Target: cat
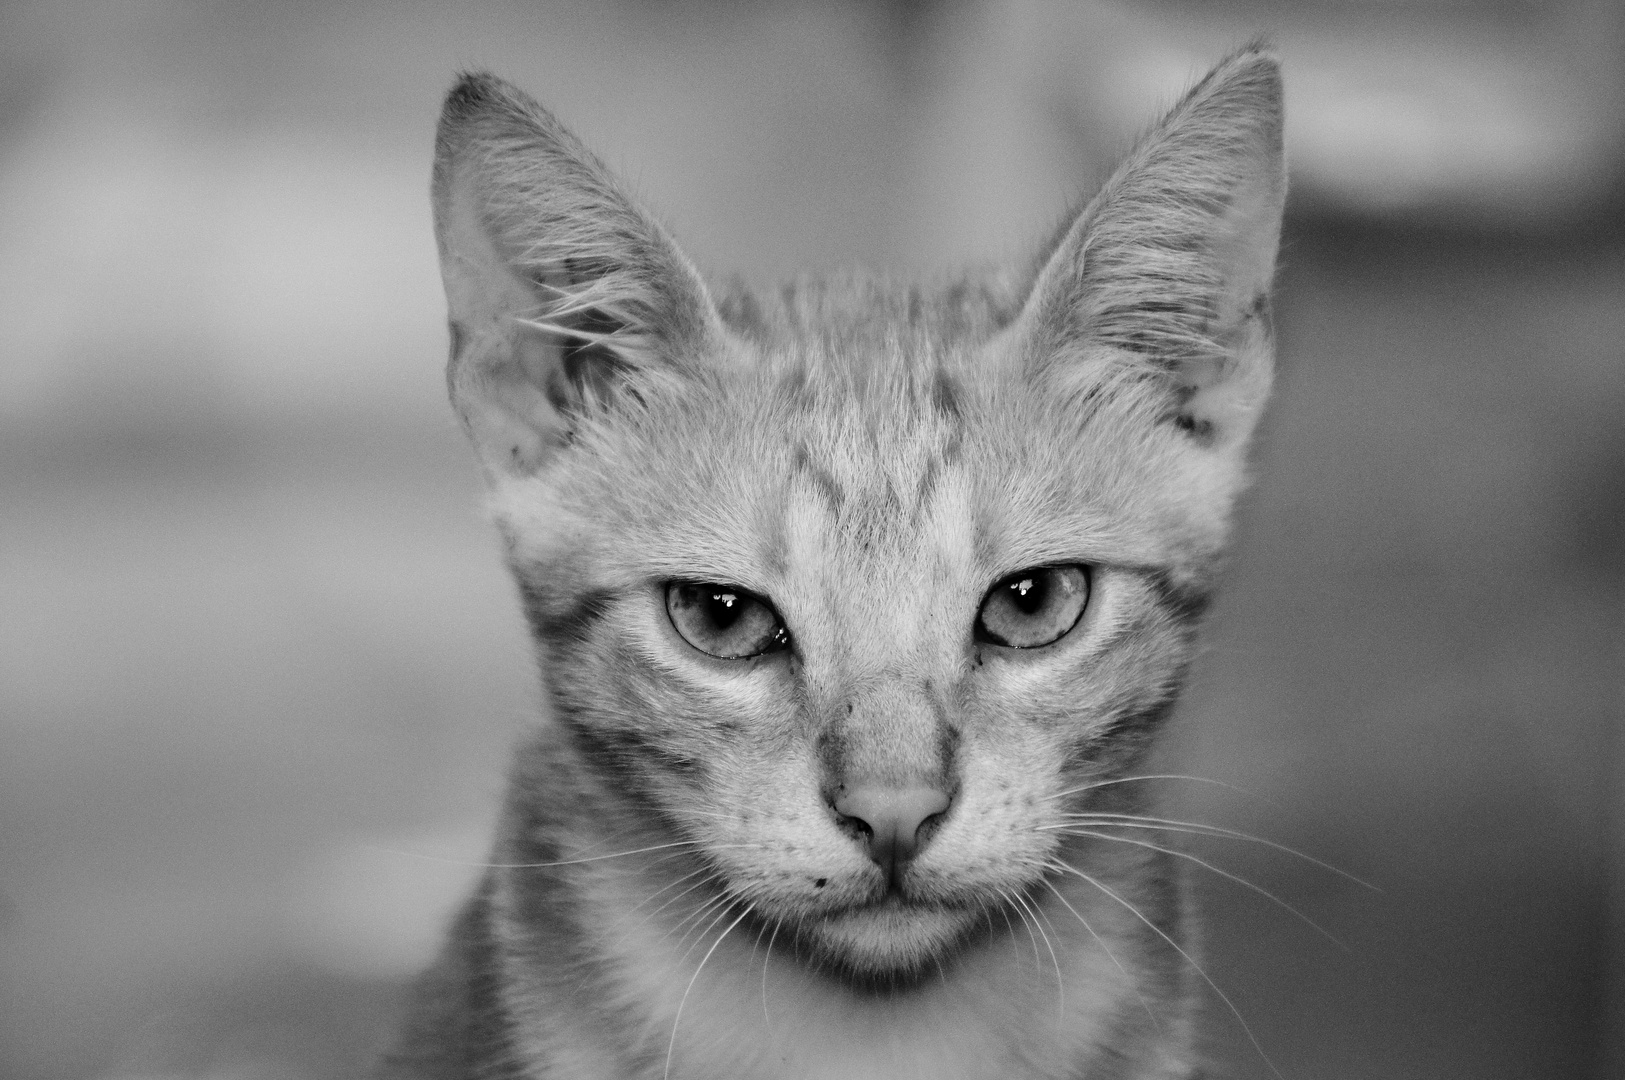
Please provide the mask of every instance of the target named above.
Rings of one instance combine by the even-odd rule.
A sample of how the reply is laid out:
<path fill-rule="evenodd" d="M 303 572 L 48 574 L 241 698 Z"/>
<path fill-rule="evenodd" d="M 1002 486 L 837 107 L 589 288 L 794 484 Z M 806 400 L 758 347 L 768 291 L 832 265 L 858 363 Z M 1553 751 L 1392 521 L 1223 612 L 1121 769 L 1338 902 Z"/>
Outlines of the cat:
<path fill-rule="evenodd" d="M 1263 44 L 1227 57 L 1170 109 L 1090 201 L 1028 264 L 929 287 L 858 273 L 715 295 L 667 234 L 551 114 L 491 74 L 467 74 L 448 95 L 438 130 L 432 199 L 450 316 L 449 394 L 474 446 L 539 658 L 546 710 L 519 747 L 489 868 L 417 991 L 403 1034 L 377 1075 L 392 1078 L 1179 1078 L 1198 1076 L 1196 931 L 1175 852 L 1148 824 L 1142 761 L 1175 701 L 1209 597 L 1274 362 L 1268 308 L 1285 189 L 1280 67 Z"/>

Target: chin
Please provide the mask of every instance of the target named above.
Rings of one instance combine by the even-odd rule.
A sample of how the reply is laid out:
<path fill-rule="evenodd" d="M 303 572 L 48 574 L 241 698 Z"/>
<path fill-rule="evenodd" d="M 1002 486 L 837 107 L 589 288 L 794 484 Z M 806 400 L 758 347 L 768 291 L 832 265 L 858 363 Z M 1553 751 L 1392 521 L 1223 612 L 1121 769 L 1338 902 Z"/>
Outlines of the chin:
<path fill-rule="evenodd" d="M 813 968 L 834 973 L 854 987 L 893 990 L 918 982 L 923 976 L 935 976 L 986 921 L 976 909 L 917 904 L 891 897 L 879 902 L 840 910 L 802 923 L 797 932 L 798 942 L 812 953 Z"/>

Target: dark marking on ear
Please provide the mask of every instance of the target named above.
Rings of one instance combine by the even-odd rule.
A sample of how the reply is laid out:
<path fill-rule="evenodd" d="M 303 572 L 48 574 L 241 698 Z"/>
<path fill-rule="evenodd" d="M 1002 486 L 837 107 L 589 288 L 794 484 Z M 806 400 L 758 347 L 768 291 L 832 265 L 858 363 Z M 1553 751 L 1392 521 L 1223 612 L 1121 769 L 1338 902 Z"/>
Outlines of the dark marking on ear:
<path fill-rule="evenodd" d="M 1213 440 L 1215 432 L 1214 426 L 1210 420 L 1203 418 L 1198 418 L 1186 412 L 1179 412 L 1174 414 L 1171 421 L 1175 427 L 1189 435 L 1204 445 L 1210 444 Z"/>
<path fill-rule="evenodd" d="M 611 405 L 625 389 L 624 377 L 632 369 L 605 344 L 573 337 L 566 340 L 562 354 L 562 368 L 565 377 L 573 391 L 573 402 L 561 406 L 561 412 L 582 411 L 588 400 L 600 407 Z"/>
<path fill-rule="evenodd" d="M 1190 410 L 1199 388 L 1192 383 L 1183 383 L 1173 387 L 1172 394 L 1175 404 L 1171 410 L 1159 418 L 1159 422 L 1169 424 L 1201 444 L 1210 445 L 1213 439 L 1215 430 L 1211 421 L 1195 416 Z"/>
<path fill-rule="evenodd" d="M 923 300 L 918 286 L 911 286 L 908 291 L 906 309 L 906 322 L 911 328 L 919 325 L 921 321 Z"/>
<path fill-rule="evenodd" d="M 1185 627 L 1196 623 L 1204 616 L 1212 601 L 1212 590 L 1199 586 L 1178 584 L 1166 571 L 1155 570 L 1143 572 L 1142 578 L 1153 592 L 1157 606 L 1163 611 L 1178 625 Z"/>
<path fill-rule="evenodd" d="M 580 330 L 582 334 L 544 335 L 550 347 L 558 351 L 559 361 L 556 366 L 550 366 L 543 390 L 552 406 L 563 416 L 571 416 L 610 405 L 626 390 L 625 377 L 632 367 L 608 345 L 597 339 L 621 329 L 623 325 L 597 309 L 579 313 L 566 322 L 571 330 Z"/>
<path fill-rule="evenodd" d="M 1115 314 L 1124 326 L 1109 338 L 1109 344 L 1116 348 L 1149 358 L 1154 365 L 1163 371 L 1174 371 L 1187 357 L 1168 354 L 1167 335 L 1161 324 L 1171 320 L 1159 317 L 1175 316 L 1178 322 L 1206 322 L 1206 313 L 1192 312 L 1189 307 L 1174 301 L 1146 300 L 1129 307 L 1120 308 Z"/>
<path fill-rule="evenodd" d="M 449 342 L 449 356 L 451 361 L 455 362 L 462 352 L 465 338 L 465 331 L 461 323 L 454 320 L 448 320 Z"/>
<path fill-rule="evenodd" d="M 1256 294 L 1247 312 L 1247 319 L 1260 322 L 1266 339 L 1273 341 L 1274 337 L 1273 310 L 1271 294 L 1266 290 Z"/>
<path fill-rule="evenodd" d="M 797 443 L 792 468 L 795 473 L 807 476 L 834 514 L 839 514 L 845 502 L 845 493 L 838 480 L 826 469 L 812 461 L 810 453 L 805 443 Z"/>

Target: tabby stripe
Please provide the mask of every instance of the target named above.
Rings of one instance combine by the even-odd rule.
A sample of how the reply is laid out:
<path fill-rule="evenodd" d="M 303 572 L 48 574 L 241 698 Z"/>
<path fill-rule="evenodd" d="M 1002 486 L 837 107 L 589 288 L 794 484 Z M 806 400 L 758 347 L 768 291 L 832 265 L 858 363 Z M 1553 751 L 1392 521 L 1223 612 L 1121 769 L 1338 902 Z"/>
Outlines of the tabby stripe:
<path fill-rule="evenodd" d="M 588 640 L 594 627 L 606 616 L 616 594 L 608 590 L 594 590 L 574 598 L 571 606 L 558 614 L 549 614 L 549 598 L 538 586 L 516 573 L 523 610 L 534 638 L 555 649 L 568 644 Z"/>
<path fill-rule="evenodd" d="M 940 368 L 936 370 L 932 387 L 931 400 L 934 407 L 944 418 L 952 422 L 959 422 L 962 418 L 962 409 L 958 385 L 952 376 L 944 370 Z"/>
<path fill-rule="evenodd" d="M 1210 606 L 1212 599 L 1212 591 L 1206 587 L 1177 583 L 1166 571 L 1160 570 L 1142 571 L 1141 577 L 1153 593 L 1157 606 L 1182 628 L 1188 627 L 1200 620 Z"/>
<path fill-rule="evenodd" d="M 696 777 L 703 771 L 699 762 L 692 757 L 676 753 L 634 728 L 605 728 L 585 721 L 573 711 L 558 708 L 556 713 L 573 735 L 576 747 L 588 765 L 600 774 L 619 778 L 627 783 L 627 790 L 637 790 L 640 786 L 641 769 L 649 768 L 681 776 Z"/>
<path fill-rule="evenodd" d="M 1174 709 L 1178 698 L 1177 688 L 1171 688 L 1167 694 L 1151 701 L 1137 700 L 1125 704 L 1109 715 L 1104 724 L 1094 729 L 1085 737 L 1068 744 L 1063 755 L 1063 768 L 1095 770 L 1113 762 L 1119 767 L 1147 749 Z"/>
<path fill-rule="evenodd" d="M 471 1062 L 477 1063 L 478 1075 L 496 1080 L 522 1080 L 523 1072 L 512 1033 L 513 1023 L 501 999 L 503 972 L 489 924 L 492 888 L 489 877 L 478 899 L 480 913 L 485 916 L 472 924 L 467 940 L 470 970 L 469 993 L 468 1049 Z"/>
<path fill-rule="evenodd" d="M 840 482 L 826 469 L 813 462 L 809 450 L 803 442 L 796 447 L 792 468 L 798 473 L 807 476 L 828 505 L 832 513 L 838 514 L 844 504 L 846 496 Z"/>

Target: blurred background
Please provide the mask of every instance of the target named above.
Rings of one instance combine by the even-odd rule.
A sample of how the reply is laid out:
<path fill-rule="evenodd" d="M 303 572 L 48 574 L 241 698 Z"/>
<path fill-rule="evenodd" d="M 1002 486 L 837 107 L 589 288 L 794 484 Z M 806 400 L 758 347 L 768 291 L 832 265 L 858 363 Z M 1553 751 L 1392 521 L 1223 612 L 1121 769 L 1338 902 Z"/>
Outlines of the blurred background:
<path fill-rule="evenodd" d="M 708 270 L 762 277 L 857 262 L 921 271 L 1024 254 L 1195 75 L 1258 31 L 1272 33 L 1286 65 L 1293 192 L 1279 278 L 1280 394 L 1261 437 L 1231 578 L 1164 764 L 1250 790 L 1170 788 L 1175 813 L 1264 834 L 1375 882 L 1377 894 L 1268 848 L 1211 841 L 1199 853 L 1289 900 L 1348 943 L 1339 950 L 1263 899 L 1211 874 L 1200 882 L 1211 921 L 1208 965 L 1284 1078 L 1625 1078 L 1625 808 L 1619 725 L 1625 688 L 1625 10 L 1610 0 L 1363 0 L 1184 4 L 1022 0 L 620 0 L 459 4 L 11 1 L 0 8 L 0 1075 L 15 1080 L 324 1080 L 361 1074 L 483 852 L 509 748 L 536 700 L 528 645 L 492 534 L 480 517 L 476 470 L 443 397 L 444 314 L 425 188 L 438 101 L 460 67 L 492 67 L 552 106 L 630 180 Z M 1208 1027 L 1226 1078 L 1272 1074 L 1217 1000 Z"/>

